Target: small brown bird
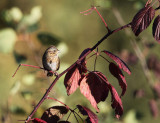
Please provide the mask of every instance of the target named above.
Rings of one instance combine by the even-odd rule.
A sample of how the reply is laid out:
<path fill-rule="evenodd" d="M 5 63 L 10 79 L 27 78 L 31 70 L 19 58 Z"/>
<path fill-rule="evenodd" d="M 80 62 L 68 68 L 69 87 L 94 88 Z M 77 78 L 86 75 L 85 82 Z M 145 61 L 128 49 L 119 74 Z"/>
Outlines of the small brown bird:
<path fill-rule="evenodd" d="M 60 60 L 58 56 L 59 52 L 59 51 L 55 46 L 51 46 L 47 49 L 46 49 L 45 53 L 43 55 L 42 62 L 44 69 L 48 71 L 47 74 L 47 76 L 53 76 L 53 72 L 56 76 L 57 75 L 56 71 L 59 69 L 60 65 Z"/>

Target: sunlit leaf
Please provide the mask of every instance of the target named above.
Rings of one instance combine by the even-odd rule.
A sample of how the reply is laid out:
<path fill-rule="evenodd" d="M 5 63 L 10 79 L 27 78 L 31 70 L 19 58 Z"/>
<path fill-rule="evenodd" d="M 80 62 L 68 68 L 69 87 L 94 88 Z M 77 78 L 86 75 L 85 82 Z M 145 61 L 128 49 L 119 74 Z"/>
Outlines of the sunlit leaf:
<path fill-rule="evenodd" d="M 15 42 L 16 42 L 17 37 L 16 33 L 13 29 L 9 28 L 4 28 L 6 29 L 0 30 L 0 52 L 7 53 L 11 52 L 13 50 Z"/>
<path fill-rule="evenodd" d="M 30 26 L 35 24 L 39 22 L 42 16 L 42 7 L 40 6 L 34 6 L 31 10 L 30 14 L 24 16 L 21 22 L 21 26 L 22 25 Z"/>
<path fill-rule="evenodd" d="M 28 85 L 32 85 L 35 81 L 35 75 L 33 74 L 27 74 L 23 76 L 22 81 L 24 84 Z"/>
<path fill-rule="evenodd" d="M 65 86 L 67 90 L 67 94 L 69 95 L 75 92 L 76 90 L 79 86 L 79 80 L 81 79 L 81 75 L 78 68 L 77 69 L 77 65 L 75 66 L 70 70 L 69 70 L 65 76 L 64 83 Z"/>
<path fill-rule="evenodd" d="M 43 114 L 41 118 L 43 120 L 47 122 L 48 123 L 55 123 L 61 119 L 66 113 L 67 115 L 68 109 L 64 106 L 54 106 L 52 107 L 47 109 Z"/>
<path fill-rule="evenodd" d="M 10 94 L 15 95 L 19 90 L 21 85 L 20 81 L 18 81 L 14 83 L 10 91 Z"/>
<path fill-rule="evenodd" d="M 132 110 L 128 111 L 130 112 L 127 112 L 125 117 L 124 118 L 124 123 L 139 123 L 138 119 L 136 117 L 136 111 Z"/>

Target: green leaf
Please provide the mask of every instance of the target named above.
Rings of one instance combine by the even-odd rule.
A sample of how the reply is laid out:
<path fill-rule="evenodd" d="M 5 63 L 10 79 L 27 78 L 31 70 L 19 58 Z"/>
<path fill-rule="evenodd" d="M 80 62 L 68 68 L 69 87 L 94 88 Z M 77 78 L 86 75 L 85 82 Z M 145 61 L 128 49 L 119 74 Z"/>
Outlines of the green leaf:
<path fill-rule="evenodd" d="M 32 92 L 30 91 L 23 91 L 22 90 L 21 95 L 27 100 L 31 99 L 32 95 Z"/>
<path fill-rule="evenodd" d="M 21 85 L 20 81 L 16 81 L 13 85 L 10 91 L 10 94 L 15 95 L 19 90 Z"/>
<path fill-rule="evenodd" d="M 60 42 L 60 38 L 59 38 L 56 36 L 50 33 L 46 32 L 42 32 L 37 35 L 37 36 L 40 42 L 44 45 L 53 45 L 57 46 Z"/>
<path fill-rule="evenodd" d="M 27 57 L 23 55 L 19 54 L 15 52 L 13 53 L 15 58 L 15 59 L 18 64 L 22 63 L 27 60 Z"/>
<path fill-rule="evenodd" d="M 9 107 L 9 109 L 12 113 L 21 115 L 25 115 L 26 113 L 24 109 L 18 106 L 14 105 L 13 105 Z M 18 102 L 17 101 L 17 103 L 18 103 Z"/>
<path fill-rule="evenodd" d="M 31 85 L 34 84 L 35 80 L 35 75 L 29 74 L 25 75 L 24 75 L 22 79 L 22 82 L 27 85 Z"/>
<path fill-rule="evenodd" d="M 16 33 L 13 29 L 9 28 L 4 29 L 0 30 L 0 52 L 4 53 L 8 53 L 12 51 L 14 47 L 14 45 L 16 41 L 17 37 Z"/>
<path fill-rule="evenodd" d="M 124 119 L 124 123 L 139 123 L 139 122 L 136 117 L 136 112 L 134 110 L 130 110 L 127 114 Z"/>

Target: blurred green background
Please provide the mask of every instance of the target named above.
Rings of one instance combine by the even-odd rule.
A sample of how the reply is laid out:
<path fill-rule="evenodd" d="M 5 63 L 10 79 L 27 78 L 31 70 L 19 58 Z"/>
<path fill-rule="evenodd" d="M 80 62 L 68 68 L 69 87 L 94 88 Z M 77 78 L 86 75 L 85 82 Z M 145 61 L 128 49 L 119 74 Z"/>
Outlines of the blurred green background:
<path fill-rule="evenodd" d="M 45 91 L 53 80 L 55 77 L 47 78 L 43 70 L 27 67 L 21 67 L 13 79 L 12 76 L 19 64 L 22 63 L 32 65 L 42 66 L 41 59 L 46 48 L 51 45 L 55 45 L 61 52 L 60 58 L 61 60 L 61 66 L 59 72 L 60 73 L 72 64 L 79 56 L 84 49 L 92 46 L 107 33 L 104 23 L 102 21 L 95 11 L 87 16 L 79 13 L 92 7 L 93 5 L 98 7 L 97 8 L 104 18 L 109 26 L 110 29 L 114 29 L 120 27 L 119 21 L 121 21 L 117 14 L 119 13 L 125 24 L 131 22 L 133 17 L 145 4 L 146 0 L 0 0 L 0 113 L 1 123 L 15 123 L 19 120 L 25 120 L 45 92 Z M 141 66 L 141 62 L 137 57 L 135 53 L 135 48 L 131 42 L 133 38 L 140 49 L 141 49 L 146 61 L 155 54 L 157 62 L 159 58 L 160 45 L 152 38 L 152 28 L 151 26 L 146 30 L 137 38 L 133 34 L 128 34 L 123 30 L 113 35 L 106 40 L 99 46 L 99 50 L 108 50 L 122 58 L 129 66 L 132 72 L 130 76 L 124 73 L 125 74 L 128 86 L 126 94 L 122 98 L 124 110 L 124 114 L 120 120 L 117 120 L 114 115 L 114 110 L 110 107 L 111 101 L 110 94 L 105 102 L 98 103 L 101 112 L 97 114 L 99 118 L 99 123 L 156 123 L 160 122 L 160 115 L 157 113 L 160 102 L 148 81 Z M 68 97 L 63 83 L 64 75 L 51 91 L 50 96 L 55 98 L 65 103 L 72 108 L 79 104 L 90 107 L 94 111 L 88 100 L 80 93 L 79 89 L 73 94 Z M 116 79 L 108 72 L 108 63 L 102 59 L 98 58 L 96 70 L 103 72 L 114 87 L 121 93 L 121 89 Z M 61 105 L 55 101 L 46 100 L 38 110 L 35 117 L 40 117 L 47 108 L 56 105 Z M 157 78 L 159 70 L 155 71 L 149 70 L 154 83 L 159 83 L 159 79 Z M 87 66 L 89 70 L 94 70 L 94 58 L 91 58 L 88 62 Z M 152 103 L 156 110 L 156 115 L 153 116 L 150 110 L 153 109 L 149 103 L 151 100 L 155 103 Z M 76 122 L 72 116 L 69 121 Z M 156 15 L 160 14 L 157 11 Z M 67 115 L 63 118 L 66 119 Z"/>

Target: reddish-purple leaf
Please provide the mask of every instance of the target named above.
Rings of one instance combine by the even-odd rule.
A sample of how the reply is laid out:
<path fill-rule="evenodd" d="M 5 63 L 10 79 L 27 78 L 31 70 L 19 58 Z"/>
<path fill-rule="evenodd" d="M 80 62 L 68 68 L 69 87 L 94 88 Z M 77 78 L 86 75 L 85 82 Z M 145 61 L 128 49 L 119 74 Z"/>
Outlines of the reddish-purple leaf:
<path fill-rule="evenodd" d="M 152 114 L 152 115 L 154 118 L 158 117 L 159 113 L 158 106 L 156 101 L 152 99 L 153 100 L 150 100 L 149 104 L 150 110 Z"/>
<path fill-rule="evenodd" d="M 160 82 L 158 82 L 154 84 L 153 89 L 157 97 L 160 99 Z"/>
<path fill-rule="evenodd" d="M 80 73 L 84 72 L 85 74 L 87 72 L 86 61 L 85 62 L 86 57 L 81 61 L 80 65 L 81 63 L 81 66 L 79 66 Z M 79 59 L 85 55 L 90 49 L 91 48 L 88 48 L 84 50 L 79 57 Z"/>
<path fill-rule="evenodd" d="M 48 108 L 43 114 L 41 118 L 43 120 L 47 122 L 48 123 L 57 123 L 57 121 L 59 121 L 66 113 L 67 115 L 68 109 L 64 106 L 55 106 Z"/>
<path fill-rule="evenodd" d="M 126 62 L 124 62 L 117 56 L 108 51 L 105 50 L 101 52 L 104 52 L 106 54 L 117 63 L 120 69 L 122 69 L 130 75 L 131 73 L 130 69 L 129 68 L 125 63 Z"/>
<path fill-rule="evenodd" d="M 107 81 L 106 77 L 101 73 L 99 72 L 91 72 L 89 73 L 81 80 L 80 85 L 80 90 L 83 95 L 88 99 L 93 107 L 99 112 L 99 110 L 97 106 L 97 104 L 101 101 L 105 101 L 106 97 L 107 98 L 109 90 L 108 88 Z"/>
<path fill-rule="evenodd" d="M 131 26 L 132 30 L 137 37 L 143 30 L 144 30 L 149 26 L 155 15 L 155 11 L 152 7 L 148 5 L 148 6 L 145 7 L 140 10 L 134 17 L 132 21 Z"/>
<path fill-rule="evenodd" d="M 98 119 L 97 115 L 92 112 L 91 110 L 86 107 L 80 106 L 82 105 L 77 105 L 77 107 L 81 113 L 82 114 L 84 115 L 88 115 L 87 122 L 88 123 L 88 122 L 93 123 L 98 123 Z"/>
<path fill-rule="evenodd" d="M 115 109 L 116 118 L 118 118 L 119 120 L 119 118 L 123 113 L 123 107 L 121 99 L 118 94 L 114 87 L 110 84 L 110 86 L 109 86 L 112 97 L 112 105 L 111 105 L 113 109 Z"/>
<path fill-rule="evenodd" d="M 133 94 L 134 97 L 137 98 L 141 98 L 145 96 L 145 91 L 142 89 L 138 89 L 140 90 L 135 90 Z"/>
<path fill-rule="evenodd" d="M 34 118 L 32 121 L 32 123 L 47 123 L 47 122 L 43 120 L 38 118 Z"/>
<path fill-rule="evenodd" d="M 116 77 L 118 79 L 119 83 L 120 87 L 121 85 L 122 91 L 121 96 L 123 96 L 124 95 L 126 91 L 127 85 L 125 78 L 123 74 L 119 68 L 120 67 L 118 67 L 113 63 L 111 62 L 109 65 L 109 69 L 112 75 Z"/>
<path fill-rule="evenodd" d="M 152 31 L 153 36 L 159 43 L 160 41 L 160 15 L 158 15 L 155 19 L 153 24 Z"/>
<path fill-rule="evenodd" d="M 72 69 L 68 71 L 66 75 L 64 80 L 64 84 L 67 90 L 67 94 L 69 95 L 75 92 L 76 90 L 79 86 L 79 80 L 81 79 L 81 75 L 77 66 L 76 64 L 76 66 L 72 68 Z"/>

